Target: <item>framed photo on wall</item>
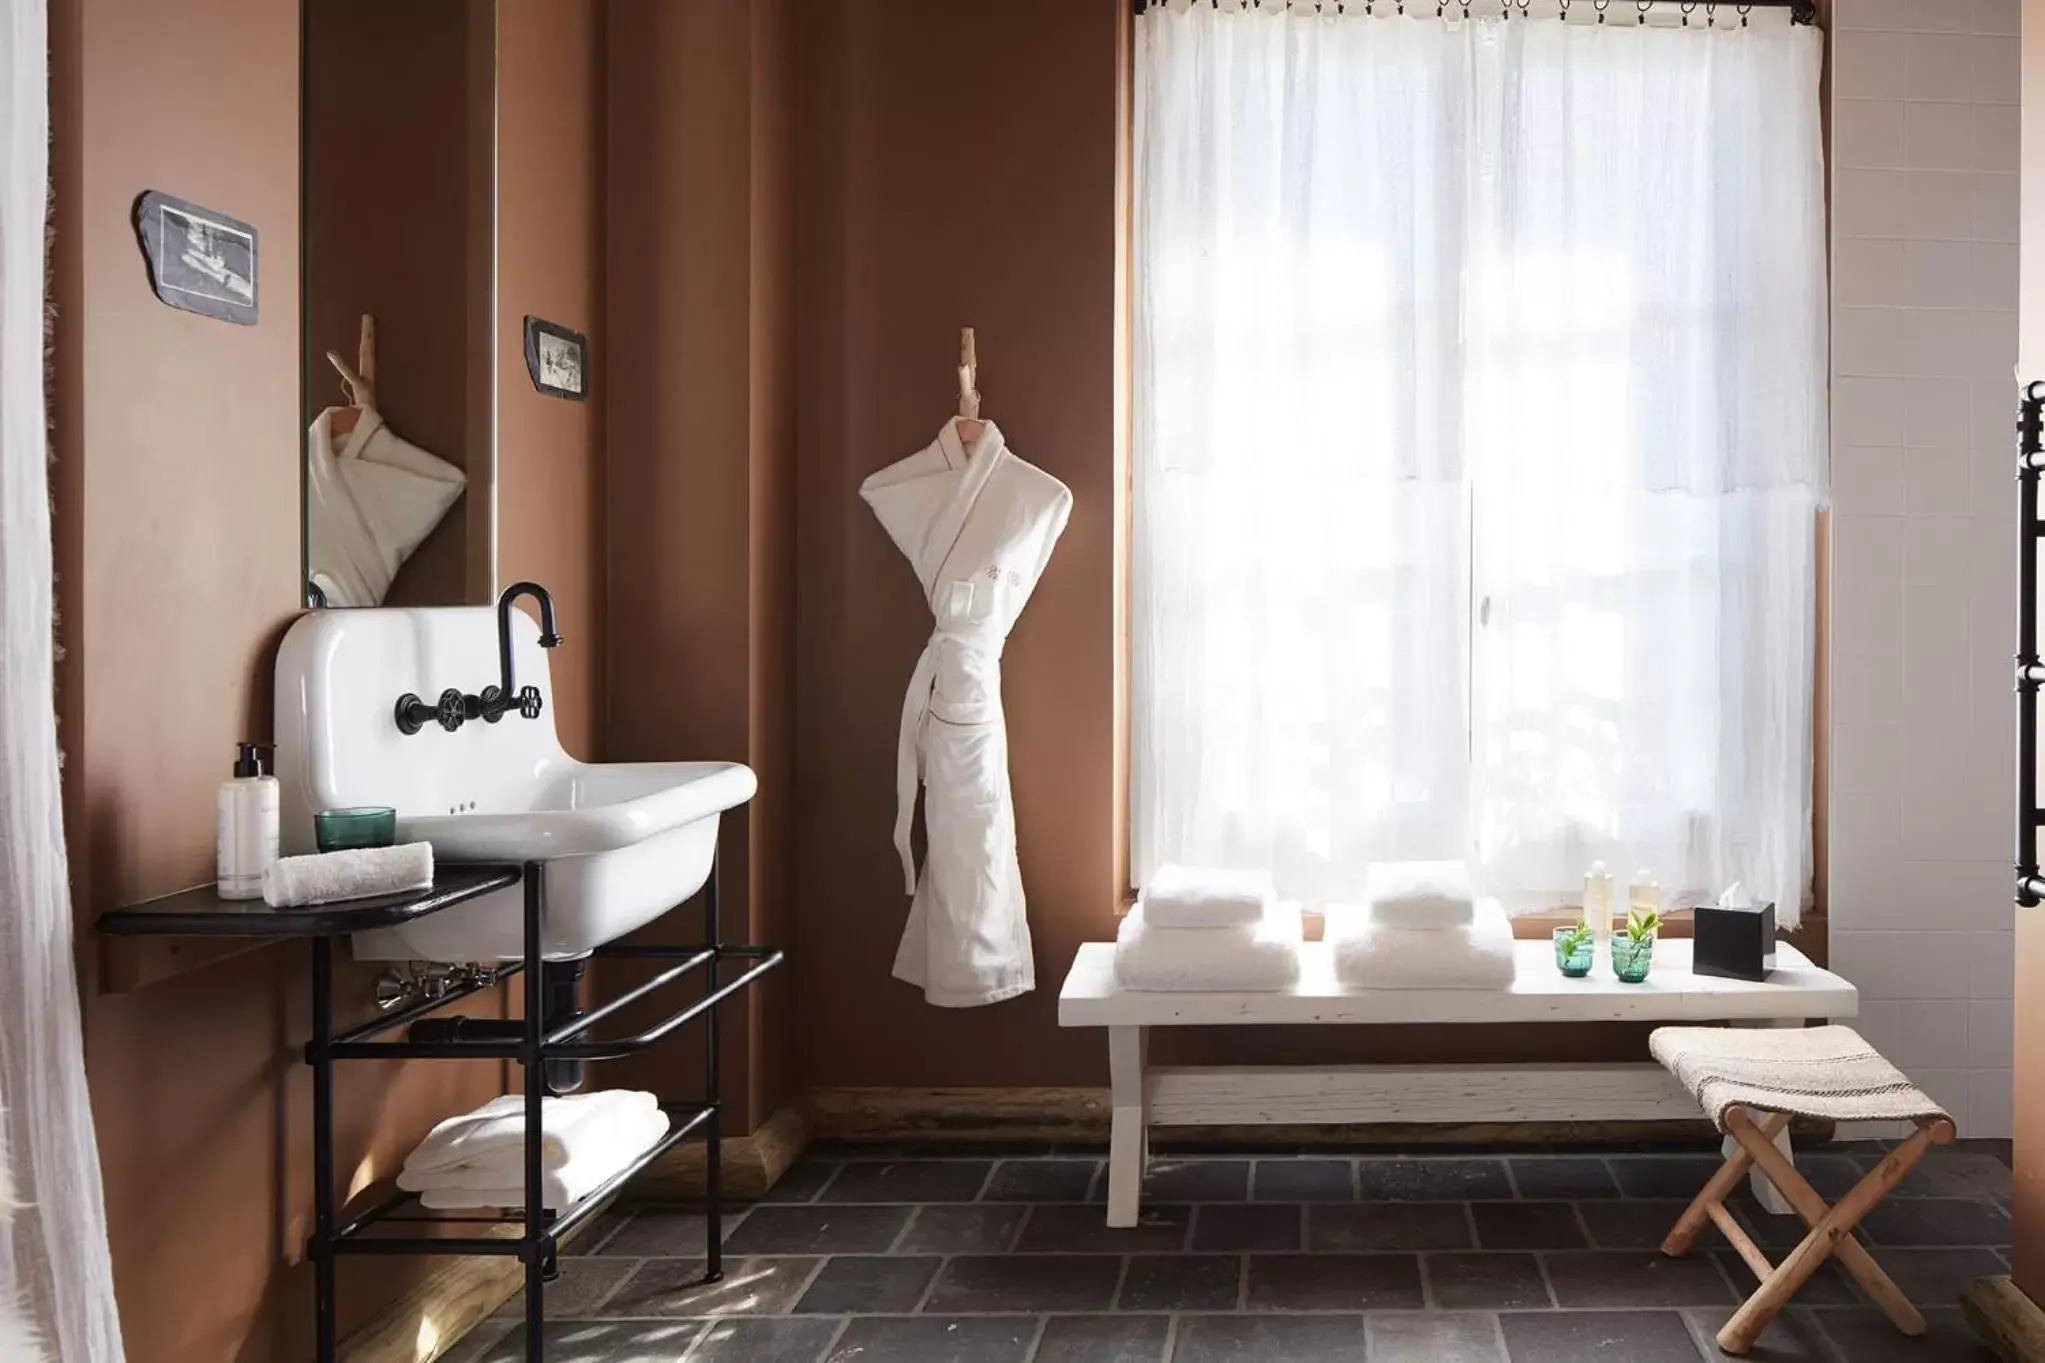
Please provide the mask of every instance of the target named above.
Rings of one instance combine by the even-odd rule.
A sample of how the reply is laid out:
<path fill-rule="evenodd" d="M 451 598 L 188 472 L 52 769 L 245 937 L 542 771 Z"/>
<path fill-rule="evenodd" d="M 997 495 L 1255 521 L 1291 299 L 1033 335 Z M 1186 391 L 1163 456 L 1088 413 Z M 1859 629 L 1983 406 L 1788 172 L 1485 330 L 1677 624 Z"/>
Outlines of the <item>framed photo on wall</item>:
<path fill-rule="evenodd" d="M 586 336 L 557 324 L 527 314 L 524 331 L 524 352 L 531 379 L 538 392 L 577 401 L 587 400 L 587 369 Z"/>
<path fill-rule="evenodd" d="M 133 221 L 149 268 L 152 288 L 162 302 L 177 308 L 242 325 L 255 325 L 258 319 L 257 279 L 258 233 L 250 224 L 153 189 L 138 196 Z"/>

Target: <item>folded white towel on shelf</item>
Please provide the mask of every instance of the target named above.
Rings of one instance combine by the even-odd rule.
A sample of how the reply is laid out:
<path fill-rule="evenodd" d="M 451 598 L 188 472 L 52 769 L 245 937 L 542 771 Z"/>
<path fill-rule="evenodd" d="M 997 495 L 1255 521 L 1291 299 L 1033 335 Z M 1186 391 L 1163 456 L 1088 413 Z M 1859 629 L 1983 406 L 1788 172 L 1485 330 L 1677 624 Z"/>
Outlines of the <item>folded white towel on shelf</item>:
<path fill-rule="evenodd" d="M 433 860 L 431 843 L 420 842 L 388 847 L 354 849 L 284 858 L 271 863 L 264 871 L 263 898 L 272 908 L 314 905 L 429 888 L 433 882 Z"/>
<path fill-rule="evenodd" d="M 1149 992 L 1260 992 L 1284 990 L 1297 982 L 1300 973 L 1301 917 L 1297 903 L 1272 903 L 1256 921 L 1231 927 L 1167 928 L 1147 923 L 1147 905 L 1138 903 L 1121 922 L 1116 945 L 1116 975 L 1124 988 Z"/>
<path fill-rule="evenodd" d="M 506 1094 L 469 1113 L 441 1121 L 403 1162 L 406 1174 L 418 1176 L 470 1167 L 495 1167 L 498 1160 L 508 1157 L 512 1168 L 522 1170 L 525 1129 L 525 1098 L 519 1094 Z M 640 1091 L 614 1090 L 545 1098 L 542 1103 L 542 1163 L 549 1170 L 561 1170 L 590 1139 L 601 1139 L 604 1124 L 640 1115 L 660 1113 L 655 1095 Z"/>
<path fill-rule="evenodd" d="M 1385 925 L 1360 908 L 1331 908 L 1327 913 L 1325 936 L 1331 947 L 1338 981 L 1349 988 L 1388 990 L 1504 990 L 1515 980 L 1515 946 L 1510 922 L 1498 900 L 1483 900 L 1477 905 L 1472 922 L 1456 928 L 1407 928 Z"/>
<path fill-rule="evenodd" d="M 591 1194 L 664 1136 L 671 1125 L 668 1114 L 657 1108 L 610 1111 L 579 1123 L 575 1147 L 567 1161 L 543 1173 L 543 1205 L 547 1210 L 563 1211 Z M 397 1180 L 399 1188 L 420 1193 L 422 1205 L 434 1209 L 524 1206 L 525 1196 L 522 1151 L 509 1151 L 481 1163 L 427 1173 L 405 1172 Z"/>
<path fill-rule="evenodd" d="M 1470 925 L 1475 915 L 1471 880 L 1466 864 L 1459 861 L 1373 863 L 1365 873 L 1365 899 L 1371 920 L 1387 927 L 1416 928 L 1449 928 Z"/>
<path fill-rule="evenodd" d="M 1256 924 L 1276 898 L 1272 877 L 1268 871 L 1214 869 L 1165 864 L 1145 884 L 1141 898 L 1148 924 L 1154 928 L 1219 928 Z"/>

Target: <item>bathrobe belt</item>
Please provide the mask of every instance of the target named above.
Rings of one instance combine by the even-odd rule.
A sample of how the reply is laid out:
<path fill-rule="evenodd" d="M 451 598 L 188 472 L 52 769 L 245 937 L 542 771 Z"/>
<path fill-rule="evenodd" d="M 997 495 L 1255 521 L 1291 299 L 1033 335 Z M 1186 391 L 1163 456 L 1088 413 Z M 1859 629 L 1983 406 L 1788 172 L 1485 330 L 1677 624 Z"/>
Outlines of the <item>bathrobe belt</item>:
<path fill-rule="evenodd" d="M 931 636 L 914 667 L 904 703 L 898 739 L 897 784 L 898 806 L 893 838 L 905 875 L 905 893 L 914 896 L 917 886 L 917 873 L 912 844 L 912 825 L 921 772 L 920 742 L 930 711 L 942 647 L 946 641 L 999 658 L 1006 639 L 979 631 L 939 628 Z M 990 707 L 997 717 L 999 706 Z"/>

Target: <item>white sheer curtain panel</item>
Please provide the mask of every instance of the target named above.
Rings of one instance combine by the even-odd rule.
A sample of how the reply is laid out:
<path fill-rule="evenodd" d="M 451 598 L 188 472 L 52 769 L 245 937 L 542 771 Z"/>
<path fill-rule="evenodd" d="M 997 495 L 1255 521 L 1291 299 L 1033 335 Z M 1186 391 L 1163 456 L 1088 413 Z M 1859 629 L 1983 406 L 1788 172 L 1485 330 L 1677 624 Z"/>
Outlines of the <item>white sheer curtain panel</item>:
<path fill-rule="evenodd" d="M 1704 895 L 1742 878 L 1793 922 L 1809 880 L 1816 513 L 1825 496 L 1823 208 L 1817 92 L 1821 37 L 1773 12 L 1708 28 L 1563 21 L 1554 12 L 1461 20 L 1269 3 L 1249 9 L 1176 2 L 1137 21 L 1132 833 L 1138 879 L 1164 860 L 1272 866 L 1286 892 L 1310 900 L 1353 896 L 1370 860 L 1465 856 L 1516 910 L 1574 900 L 1589 861 L 1650 868 L 1672 890 Z"/>
<path fill-rule="evenodd" d="M 1475 847 L 1489 884 L 1522 905 L 1576 901 L 1587 862 L 1602 857 L 1624 878 L 1644 866 L 1675 892 L 1712 895 L 1737 878 L 1793 921 L 1810 877 L 1817 510 L 1825 488 L 1825 292 L 1818 31 L 1789 25 L 1615 28 L 1531 21 L 1485 25 L 1479 34 L 1476 94 L 1488 165 L 1475 176 L 1467 366 L 1477 605 L 1472 754 Z"/>
<path fill-rule="evenodd" d="M 1443 153 L 1470 140 L 1471 45 L 1440 23 L 1333 22 L 1199 7 L 1147 11 L 1138 21 L 1136 140 L 1137 230 L 1133 612 L 1134 840 L 1140 873 L 1171 859 L 1273 868 L 1290 895 L 1340 896 L 1377 857 L 1451 857 L 1464 846 L 1467 810 L 1466 711 L 1467 536 L 1460 347 L 1466 202 L 1461 159 Z"/>
<path fill-rule="evenodd" d="M 53 576 L 44 397 L 45 208 L 49 189 L 46 0 L 10 0 L 0 8 L 0 1167 L 10 1173 L 17 1205 L 0 1222 L 0 1313 L 17 1310 L 40 1335 L 50 1356 L 66 1363 L 120 1363 L 123 1351 L 115 1305 L 97 1151 L 85 1079 L 54 714 L 52 611 Z"/>

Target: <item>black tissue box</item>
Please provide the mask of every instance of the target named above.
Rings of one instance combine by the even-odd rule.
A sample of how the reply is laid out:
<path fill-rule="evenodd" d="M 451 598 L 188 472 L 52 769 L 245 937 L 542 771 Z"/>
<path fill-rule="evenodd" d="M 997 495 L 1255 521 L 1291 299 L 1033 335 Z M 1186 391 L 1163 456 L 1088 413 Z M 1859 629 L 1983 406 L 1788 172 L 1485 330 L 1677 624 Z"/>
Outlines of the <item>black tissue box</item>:
<path fill-rule="evenodd" d="M 1775 967 L 1776 909 L 1772 902 L 1746 908 L 1731 908 L 1718 905 L 1698 905 L 1694 911 L 1693 973 L 1700 975 L 1759 981 L 1765 980 Z"/>

